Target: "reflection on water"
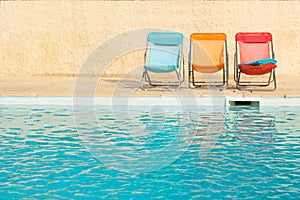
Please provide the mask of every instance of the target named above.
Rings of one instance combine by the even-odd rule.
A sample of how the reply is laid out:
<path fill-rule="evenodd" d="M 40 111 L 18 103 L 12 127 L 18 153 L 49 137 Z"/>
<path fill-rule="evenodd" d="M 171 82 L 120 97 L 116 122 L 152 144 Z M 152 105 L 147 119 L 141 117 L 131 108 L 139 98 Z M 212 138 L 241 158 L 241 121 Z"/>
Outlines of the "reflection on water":
<path fill-rule="evenodd" d="M 275 135 L 277 131 L 275 120 L 275 116 L 269 113 L 265 113 L 258 110 L 260 109 L 248 107 L 243 108 L 235 108 L 230 109 L 227 115 L 226 122 L 229 128 L 229 132 L 233 134 L 236 138 L 242 142 L 257 143 L 271 143 L 273 139 L 273 135 Z"/>
<path fill-rule="evenodd" d="M 42 198 L 61 199 L 65 198 L 92 199 L 98 198 L 115 199 L 145 199 L 152 198 L 175 199 L 199 199 L 206 198 L 221 199 L 225 198 L 234 199 L 296 198 L 300 197 L 299 184 L 300 180 L 299 169 L 300 153 L 299 149 L 300 143 L 300 108 L 295 107 L 273 108 L 267 108 L 262 111 L 251 108 L 233 108 L 224 113 L 214 112 L 204 109 L 186 114 L 173 108 L 162 111 L 159 107 L 149 111 L 139 108 L 130 110 L 129 114 L 114 116 L 109 108 L 103 107 L 97 108 L 98 125 L 83 122 L 80 127 L 75 127 L 71 107 L 47 106 L 36 108 L 21 106 L 0 106 L 0 199 L 37 199 Z M 85 139 L 94 142 L 89 145 L 100 146 L 102 151 L 97 156 L 102 156 L 113 163 L 108 166 L 135 169 L 144 173 L 126 173 L 108 167 L 92 156 L 91 151 L 87 151 L 81 137 L 77 132 L 79 128 L 87 134 Z M 169 147 L 173 144 L 171 153 L 165 146 Z M 182 144 L 188 144 L 187 148 L 183 148 Z M 146 170 L 153 167 L 157 170 Z M 127 163 L 126 167 L 122 166 Z"/>

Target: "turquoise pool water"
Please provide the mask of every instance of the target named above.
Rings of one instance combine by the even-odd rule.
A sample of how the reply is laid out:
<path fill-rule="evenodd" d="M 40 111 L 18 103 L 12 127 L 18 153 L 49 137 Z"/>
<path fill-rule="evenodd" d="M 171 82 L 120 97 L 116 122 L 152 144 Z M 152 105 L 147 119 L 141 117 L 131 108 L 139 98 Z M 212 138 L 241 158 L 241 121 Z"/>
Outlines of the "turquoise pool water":
<path fill-rule="evenodd" d="M 177 108 L 170 107 L 165 110 L 158 107 L 151 111 L 139 106 L 133 106 L 129 108 L 131 114 L 124 117 L 115 116 L 107 106 L 96 106 L 97 118 L 100 127 L 91 127 L 89 123 L 83 122 L 79 127 L 74 124 L 72 106 L 63 106 L 51 105 L 47 106 L 11 105 L 0 105 L 0 199 L 94 199 L 98 198 L 113 199 L 201 199 L 205 198 L 222 199 L 297 199 L 300 195 L 300 171 L 299 167 L 300 157 L 300 107 L 266 107 L 263 111 L 249 107 L 236 107 L 221 113 L 207 110 L 202 108 L 192 114 L 180 113 Z M 144 154 L 151 158 L 139 162 Z M 161 154 L 150 154 L 157 151 Z M 81 133 L 76 132 L 80 129 Z"/>

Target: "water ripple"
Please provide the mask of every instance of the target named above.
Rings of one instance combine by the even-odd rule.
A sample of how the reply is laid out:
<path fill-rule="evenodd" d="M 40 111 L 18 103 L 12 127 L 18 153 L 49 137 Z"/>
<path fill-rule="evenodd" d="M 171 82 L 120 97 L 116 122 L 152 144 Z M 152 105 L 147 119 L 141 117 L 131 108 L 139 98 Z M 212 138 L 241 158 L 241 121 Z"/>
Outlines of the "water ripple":
<path fill-rule="evenodd" d="M 0 125 L 0 199 L 97 199 L 101 198 L 110 199 L 200 199 L 204 198 L 217 199 L 261 199 L 270 198 L 297 199 L 300 195 L 299 187 L 300 179 L 299 163 L 300 159 L 300 138 L 298 125 L 300 113 L 298 109 L 286 110 L 274 114 L 258 112 L 257 110 L 243 110 L 235 109 L 225 114 L 223 119 L 216 117 L 217 113 L 200 113 L 201 117 L 191 123 L 185 123 L 183 128 L 177 119 L 184 117 L 176 113 L 163 118 L 159 117 L 153 118 L 145 113 L 134 113 L 132 119 L 120 119 L 116 120 L 109 114 L 107 108 L 100 109 L 98 119 L 102 127 L 90 127 L 88 123 L 83 125 L 91 140 L 105 145 L 107 152 L 113 152 L 112 143 L 119 147 L 120 152 L 136 150 L 140 153 L 156 150 L 164 147 L 175 137 L 179 127 L 184 131 L 196 125 L 195 132 L 192 136 L 193 142 L 180 158 L 160 170 L 141 174 L 128 174 L 108 168 L 93 157 L 83 144 L 74 125 L 71 108 L 45 106 L 40 108 L 22 107 L 0 107 L 1 114 Z M 150 134 L 141 133 L 136 135 L 131 129 L 142 127 Z M 211 133 L 207 131 L 210 124 L 223 125 Z M 121 154 L 122 159 L 132 159 L 132 157 Z M 119 165 L 118 160 L 111 160 Z M 159 159 L 165 159 L 163 154 Z"/>

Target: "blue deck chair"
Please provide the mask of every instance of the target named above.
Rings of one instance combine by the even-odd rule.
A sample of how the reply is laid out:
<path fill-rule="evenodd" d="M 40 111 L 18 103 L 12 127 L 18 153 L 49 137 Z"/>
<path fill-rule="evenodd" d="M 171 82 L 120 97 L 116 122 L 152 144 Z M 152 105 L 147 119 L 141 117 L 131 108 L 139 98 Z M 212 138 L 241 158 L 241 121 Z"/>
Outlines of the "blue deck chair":
<path fill-rule="evenodd" d="M 143 90 L 147 89 L 143 86 L 148 83 L 151 86 L 177 86 L 176 90 L 180 88 L 181 84 L 184 80 L 183 55 L 182 50 L 183 38 L 183 34 L 176 32 L 152 32 L 148 34 L 147 43 L 146 49 L 144 57 L 144 69 L 142 77 L 141 86 Z M 149 72 L 156 73 L 168 73 L 175 72 L 177 76 L 177 81 L 170 82 L 164 81 L 165 82 L 159 81 L 154 81 L 150 79 Z"/>

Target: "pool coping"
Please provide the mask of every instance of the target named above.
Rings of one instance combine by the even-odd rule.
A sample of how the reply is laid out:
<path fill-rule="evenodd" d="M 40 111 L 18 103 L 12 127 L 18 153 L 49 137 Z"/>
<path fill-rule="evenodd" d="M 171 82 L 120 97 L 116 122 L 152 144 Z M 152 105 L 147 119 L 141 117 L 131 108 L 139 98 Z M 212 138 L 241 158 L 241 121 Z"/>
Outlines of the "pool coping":
<path fill-rule="evenodd" d="M 221 96 L 217 97 L 200 97 L 196 96 L 186 97 L 188 96 L 180 97 L 166 97 L 168 96 L 155 97 L 126 96 L 119 97 L 115 96 L 106 97 L 73 97 L 67 96 L 63 97 L 59 96 L 44 97 L 26 96 L 19 97 L 11 96 L 5 96 L 7 97 L 0 96 L 0 105 L 76 105 L 74 104 L 82 105 L 105 105 L 109 106 L 116 105 L 154 105 L 169 106 L 184 105 L 188 106 L 192 104 L 191 103 L 199 105 L 208 106 L 217 106 L 222 105 L 229 106 L 229 101 L 259 101 L 261 106 L 300 106 L 300 97 L 288 97 L 284 98 L 280 97 L 222 97 Z"/>

